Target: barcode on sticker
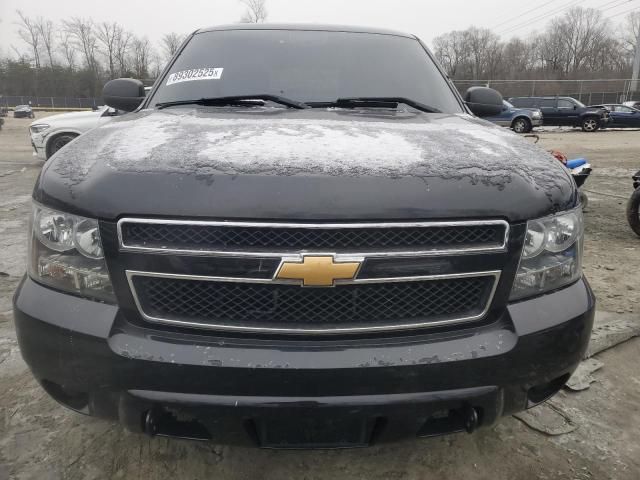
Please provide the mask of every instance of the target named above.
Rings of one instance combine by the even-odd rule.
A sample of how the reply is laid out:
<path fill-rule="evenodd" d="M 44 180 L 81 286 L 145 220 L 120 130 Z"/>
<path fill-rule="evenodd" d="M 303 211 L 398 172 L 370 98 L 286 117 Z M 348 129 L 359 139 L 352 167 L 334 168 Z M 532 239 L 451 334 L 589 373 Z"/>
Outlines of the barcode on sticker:
<path fill-rule="evenodd" d="M 219 80 L 222 76 L 223 68 L 204 67 L 206 68 L 197 68 L 175 72 L 169 75 L 166 85 L 170 85 L 187 81 L 206 80 Z"/>

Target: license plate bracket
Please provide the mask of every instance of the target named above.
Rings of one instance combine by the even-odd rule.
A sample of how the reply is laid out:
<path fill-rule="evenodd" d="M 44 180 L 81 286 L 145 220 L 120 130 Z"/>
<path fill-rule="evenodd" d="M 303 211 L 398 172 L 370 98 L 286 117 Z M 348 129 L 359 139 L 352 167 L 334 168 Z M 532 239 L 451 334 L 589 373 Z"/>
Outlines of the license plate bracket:
<path fill-rule="evenodd" d="M 350 448 L 365 447 L 369 445 L 371 440 L 375 419 L 370 419 L 359 416 L 338 416 L 320 415 L 316 414 L 306 416 L 274 417 L 256 419 L 255 423 L 260 447 L 267 448 L 284 449 L 325 448 Z"/>

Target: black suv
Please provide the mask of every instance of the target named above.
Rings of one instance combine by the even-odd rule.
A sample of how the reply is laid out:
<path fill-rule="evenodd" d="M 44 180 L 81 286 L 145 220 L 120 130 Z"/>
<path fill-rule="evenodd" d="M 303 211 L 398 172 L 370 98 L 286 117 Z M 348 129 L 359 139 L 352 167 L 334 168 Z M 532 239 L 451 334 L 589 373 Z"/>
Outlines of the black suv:
<path fill-rule="evenodd" d="M 609 115 L 607 109 L 601 108 L 587 107 L 579 101 L 570 97 L 557 97 L 513 97 L 509 99 L 510 103 L 519 108 L 539 108 L 543 113 L 545 125 L 564 126 L 580 127 L 584 132 L 594 132 L 601 128 L 606 126 L 609 119 Z"/>
<path fill-rule="evenodd" d="M 595 301 L 581 270 L 583 227 L 577 189 L 566 169 L 546 151 L 471 114 L 498 114 L 502 98 L 493 90 L 475 87 L 460 98 L 422 42 L 412 35 L 382 30 L 324 26 L 233 25 L 197 30 L 183 44 L 146 98 L 140 81 L 116 79 L 104 86 L 104 99 L 113 108 L 134 111 L 86 133 L 61 149 L 46 163 L 34 189 L 28 272 L 15 295 L 14 314 L 22 354 L 41 386 L 60 403 L 80 412 L 121 421 L 134 431 L 271 447 L 346 447 L 413 436 L 430 436 L 490 425 L 501 416 L 534 406 L 557 392 L 575 369 L 588 345 Z"/>

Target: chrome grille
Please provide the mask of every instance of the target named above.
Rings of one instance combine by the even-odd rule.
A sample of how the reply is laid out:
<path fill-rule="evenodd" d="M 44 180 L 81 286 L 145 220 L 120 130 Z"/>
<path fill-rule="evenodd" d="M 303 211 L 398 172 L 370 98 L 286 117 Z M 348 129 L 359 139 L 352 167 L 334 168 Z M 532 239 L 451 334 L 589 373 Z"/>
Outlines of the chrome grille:
<path fill-rule="evenodd" d="M 141 309 L 150 319 L 159 318 L 173 323 L 212 327 L 223 325 L 228 329 L 247 329 L 300 331 L 321 330 L 369 329 L 382 326 L 386 329 L 416 325 L 435 325 L 455 319 L 466 319 L 478 317 L 483 313 L 494 287 L 495 276 L 484 276 L 382 283 L 343 284 L 332 288 L 302 288 L 298 286 L 273 283 L 250 283 L 142 276 L 133 274 L 131 278 Z"/>
<path fill-rule="evenodd" d="M 343 333 L 409 329 L 481 320 L 488 311 L 500 277 L 500 262 L 490 261 L 491 271 L 464 271 L 464 262 L 452 258 L 464 254 L 484 255 L 506 253 L 510 224 L 501 220 L 437 222 L 341 223 L 303 223 L 199 221 L 125 218 L 117 223 L 119 245 L 129 284 L 139 312 L 145 320 L 156 323 L 218 330 L 287 333 Z M 284 263 L 304 263 L 304 259 L 313 256 L 332 257 L 334 263 L 361 262 L 354 278 L 337 279 L 332 287 L 304 287 L 299 279 L 279 278 L 277 273 Z M 156 262 L 170 271 L 148 272 L 126 267 L 150 263 L 135 258 L 135 254 L 158 254 L 182 256 L 179 260 Z M 242 266 L 251 258 L 253 270 L 243 271 Z M 256 261 L 265 275 L 255 276 Z M 478 257 L 468 265 L 483 265 Z M 188 270 L 191 263 L 200 274 Z M 373 270 L 365 265 L 377 265 Z"/>
<path fill-rule="evenodd" d="M 464 250 L 477 251 L 503 249 L 508 231 L 508 223 L 501 221 L 475 222 L 440 222 L 369 224 L 299 224 L 220 222 L 194 222 L 124 219 L 118 223 L 121 248 L 133 250 L 224 252 L 259 252 L 277 253 L 313 250 L 362 253 L 389 252 L 451 251 Z"/>

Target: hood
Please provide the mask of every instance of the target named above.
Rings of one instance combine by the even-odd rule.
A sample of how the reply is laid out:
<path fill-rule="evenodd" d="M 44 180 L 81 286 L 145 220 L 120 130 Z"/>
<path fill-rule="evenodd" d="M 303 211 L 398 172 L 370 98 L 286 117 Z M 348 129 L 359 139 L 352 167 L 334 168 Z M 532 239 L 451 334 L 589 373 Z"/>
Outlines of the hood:
<path fill-rule="evenodd" d="M 503 218 L 513 221 L 535 218 L 576 205 L 575 185 L 566 170 L 549 154 L 512 133 L 472 116 L 367 110 L 317 109 L 301 110 L 266 108 L 178 108 L 142 111 L 118 118 L 79 137 L 51 158 L 44 167 L 33 196 L 45 204 L 82 215 L 111 220 L 123 215 L 152 215 L 222 219 L 358 220 L 456 218 Z"/>
<path fill-rule="evenodd" d="M 104 108 L 94 111 L 85 111 L 71 112 L 49 116 L 44 119 L 39 120 L 37 123 L 43 123 L 45 120 L 47 123 L 56 122 L 76 121 L 78 120 L 95 118 L 96 119 L 101 117 L 104 112 Z"/>

